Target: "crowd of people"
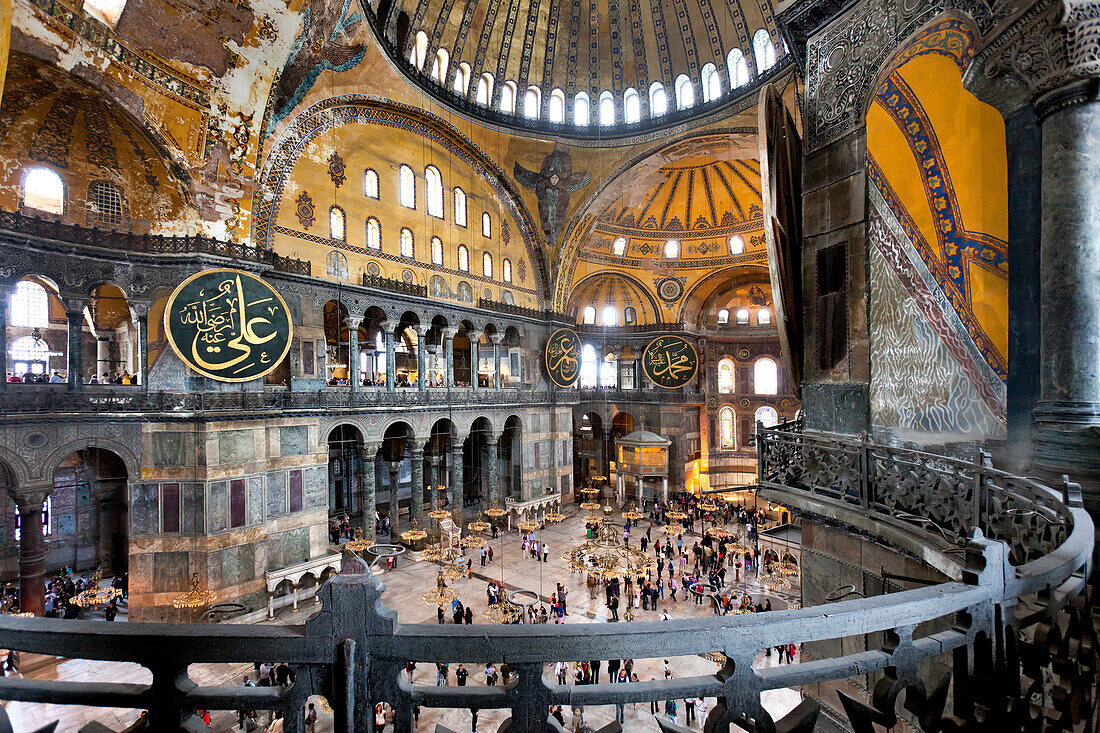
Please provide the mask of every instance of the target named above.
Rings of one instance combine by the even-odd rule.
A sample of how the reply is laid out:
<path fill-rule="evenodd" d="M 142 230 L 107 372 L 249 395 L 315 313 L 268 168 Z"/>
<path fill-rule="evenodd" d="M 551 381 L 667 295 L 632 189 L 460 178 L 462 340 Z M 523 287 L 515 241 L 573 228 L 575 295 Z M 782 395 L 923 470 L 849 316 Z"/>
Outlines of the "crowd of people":
<path fill-rule="evenodd" d="M 46 371 L 44 370 L 38 373 L 27 371 L 22 374 L 11 372 L 6 372 L 6 382 L 11 383 L 51 383 L 58 384 L 66 382 L 66 376 L 57 370 Z M 101 375 L 93 375 L 86 383 L 90 385 L 123 385 L 130 386 L 138 384 L 138 377 L 126 370 L 112 372 L 105 372 Z"/>

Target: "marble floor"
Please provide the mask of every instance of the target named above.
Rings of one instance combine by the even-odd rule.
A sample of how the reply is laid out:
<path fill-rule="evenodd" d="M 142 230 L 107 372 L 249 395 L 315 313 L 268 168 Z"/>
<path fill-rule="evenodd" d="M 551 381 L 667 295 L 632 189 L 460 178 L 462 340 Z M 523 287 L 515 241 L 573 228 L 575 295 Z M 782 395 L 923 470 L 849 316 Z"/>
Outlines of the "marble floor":
<path fill-rule="evenodd" d="M 561 553 L 584 539 L 583 522 L 573 517 L 558 525 L 549 525 L 540 535 L 550 548 L 549 562 L 541 563 L 522 553 L 520 536 L 512 531 L 492 541 L 495 558 L 483 568 L 475 558 L 472 578 L 456 580 L 454 586 L 463 602 L 472 607 L 476 624 L 488 604 L 485 591 L 488 579 L 502 581 L 507 590 L 530 589 L 547 598 L 559 582 L 567 588 L 568 623 L 603 622 L 610 620 L 601 592 L 591 598 L 583 575 L 572 573 L 560 558 Z M 96 720 L 117 731 L 136 720 L 138 711 L 12 702 L 6 706 L 16 733 L 31 732 L 54 720 L 60 720 L 56 733 L 75 733 L 89 721 Z M 386 587 L 384 599 L 404 623 L 436 623 L 436 609 L 420 600 L 424 591 L 435 586 L 435 566 L 405 556 L 399 559 L 397 568 L 381 575 Z M 58 659 L 25 666 L 27 676 L 53 680 L 149 683 L 151 676 L 139 665 L 85 660 Z M 190 675 L 199 685 L 240 684 L 243 676 L 255 677 L 251 664 L 203 664 L 190 667 Z M 469 710 L 422 709 L 417 730 L 432 731 L 438 722 L 459 733 L 472 732 Z M 711 608 L 684 600 L 681 590 L 678 602 L 666 598 L 658 611 L 637 611 L 636 620 L 659 620 L 665 608 L 672 619 L 711 616 Z M 736 580 L 727 572 L 727 588 L 749 593 L 755 601 L 770 597 L 774 608 L 785 608 L 789 600 L 799 598 L 798 588 L 769 595 L 753 578 Z M 801 702 L 797 689 L 765 692 L 763 704 L 776 720 Z M 668 664 L 676 676 L 706 675 L 715 671 L 715 662 L 696 656 L 670 659 Z M 647 703 L 626 707 L 626 731 L 658 731 Z M 642 681 L 663 676 L 664 659 L 635 659 L 635 670 Z M 296 611 L 277 612 L 276 623 L 300 624 L 316 610 L 313 600 L 304 601 Z M 615 719 L 613 706 L 601 706 L 584 709 L 584 721 L 596 728 Z M 507 711 L 486 711 L 479 716 L 478 731 L 496 731 Z M 217 731 L 236 730 L 236 713 L 216 710 L 211 729 Z M 436 670 L 423 666 L 414 673 L 417 684 L 436 684 Z M 484 684 L 483 668 L 467 664 L 470 674 L 468 685 Z M 777 655 L 759 655 L 754 666 L 770 666 L 778 663 Z M 331 730 L 331 717 L 321 714 L 317 732 Z M 686 723 L 683 701 L 678 702 L 678 722 Z M 553 664 L 546 664 L 546 679 L 555 683 Z M 644 521 L 632 534 L 633 544 L 648 524 Z M 684 545 L 687 549 L 699 536 L 685 535 Z M 571 726 L 571 710 L 565 710 L 566 725 Z M 455 664 L 451 665 L 450 681 L 453 685 Z"/>

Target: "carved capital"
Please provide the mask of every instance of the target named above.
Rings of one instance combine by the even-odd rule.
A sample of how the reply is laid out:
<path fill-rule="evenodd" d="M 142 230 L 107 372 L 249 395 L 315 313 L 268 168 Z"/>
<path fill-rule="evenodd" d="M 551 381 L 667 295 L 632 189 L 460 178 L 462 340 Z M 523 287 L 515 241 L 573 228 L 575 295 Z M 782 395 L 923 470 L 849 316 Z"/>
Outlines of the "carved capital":
<path fill-rule="evenodd" d="M 386 320 L 379 323 L 379 328 L 384 332 L 388 334 L 393 334 L 398 324 L 394 321 Z"/>
<path fill-rule="evenodd" d="M 36 512 L 41 510 L 42 504 L 52 492 L 53 488 L 52 484 L 32 484 L 11 489 L 12 500 L 19 509 L 21 514 L 25 515 L 29 512 Z"/>
<path fill-rule="evenodd" d="M 442 331 L 443 336 L 448 339 L 453 339 L 458 332 L 458 327 L 445 327 Z"/>
<path fill-rule="evenodd" d="M 346 325 L 350 328 L 358 329 L 364 319 L 364 316 L 346 316 L 344 320 Z"/>
<path fill-rule="evenodd" d="M 495 333 L 488 336 L 494 345 L 498 345 L 502 342 L 504 338 L 504 334 L 499 333 Z"/>

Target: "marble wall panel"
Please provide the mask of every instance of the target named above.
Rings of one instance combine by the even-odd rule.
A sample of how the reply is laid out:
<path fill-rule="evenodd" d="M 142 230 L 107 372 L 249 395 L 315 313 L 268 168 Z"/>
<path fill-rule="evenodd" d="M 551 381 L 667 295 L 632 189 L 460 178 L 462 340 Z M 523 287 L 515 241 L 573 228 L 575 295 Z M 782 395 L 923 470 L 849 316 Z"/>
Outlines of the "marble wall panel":
<path fill-rule="evenodd" d="M 255 457 L 254 435 L 252 429 L 234 430 L 218 431 L 218 443 L 220 458 L 219 463 L 223 465 L 232 464 L 239 464 L 253 461 Z"/>
<path fill-rule="evenodd" d="M 303 469 L 304 509 L 307 510 L 328 507 L 327 466 L 315 466 Z"/>
<path fill-rule="evenodd" d="M 159 484 L 134 483 L 131 487 L 130 510 L 131 525 L 130 530 L 132 536 L 156 534 L 159 530 L 158 512 L 159 508 Z"/>
<path fill-rule="evenodd" d="M 181 432 L 157 432 L 152 435 L 153 463 L 154 467 L 177 467 L 193 465 L 195 455 L 193 434 Z"/>
<path fill-rule="evenodd" d="M 274 471 L 266 474 L 266 519 L 271 519 L 285 516 L 287 512 L 287 475 L 285 471 Z"/>
<path fill-rule="evenodd" d="M 181 531 L 187 534 L 205 534 L 205 486 L 201 483 L 187 483 L 182 485 L 183 503 L 183 513 L 181 517 Z"/>
<path fill-rule="evenodd" d="M 208 491 L 209 499 L 207 508 L 208 532 L 224 531 L 228 526 L 228 497 L 227 493 L 228 485 L 226 481 L 218 481 L 210 483 Z"/>
<path fill-rule="evenodd" d="M 298 425 L 296 426 L 284 426 L 279 428 L 280 442 L 280 452 L 281 456 L 303 455 L 309 452 L 308 441 L 308 427 L 304 425 Z"/>
<path fill-rule="evenodd" d="M 247 524 L 254 525 L 262 523 L 264 519 L 264 481 L 263 476 L 251 476 L 246 479 L 247 495 L 246 508 L 247 506 Z"/>
<path fill-rule="evenodd" d="M 187 588 L 190 576 L 189 567 L 188 552 L 167 552 L 165 553 L 155 553 L 153 560 L 153 570 L 152 585 L 154 592 L 163 592 L 182 591 Z"/>

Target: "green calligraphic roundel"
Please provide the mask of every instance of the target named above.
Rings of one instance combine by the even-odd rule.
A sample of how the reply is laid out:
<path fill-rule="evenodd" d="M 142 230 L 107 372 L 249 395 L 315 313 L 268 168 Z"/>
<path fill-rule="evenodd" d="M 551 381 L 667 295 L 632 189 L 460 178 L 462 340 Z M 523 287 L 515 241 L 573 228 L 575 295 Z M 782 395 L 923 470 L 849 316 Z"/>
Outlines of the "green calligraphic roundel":
<path fill-rule="evenodd" d="M 272 286 L 253 274 L 233 269 L 212 269 L 193 275 L 180 284 L 171 295 L 165 308 L 164 325 L 168 340 L 175 352 L 193 370 L 218 381 L 241 382 L 261 378 L 275 369 L 290 349 L 293 327 L 286 303 Z"/>
<path fill-rule="evenodd" d="M 678 336 L 667 335 L 656 338 L 649 343 L 642 355 L 642 365 L 645 374 L 650 381 L 661 388 L 672 389 L 683 387 L 691 381 L 698 369 L 698 355 L 691 343 Z"/>
<path fill-rule="evenodd" d="M 580 339 L 576 332 L 568 328 L 561 328 L 554 331 L 547 342 L 544 351 L 546 367 L 549 378 L 558 386 L 564 388 L 570 388 L 574 385 L 579 375 L 580 365 Z"/>

